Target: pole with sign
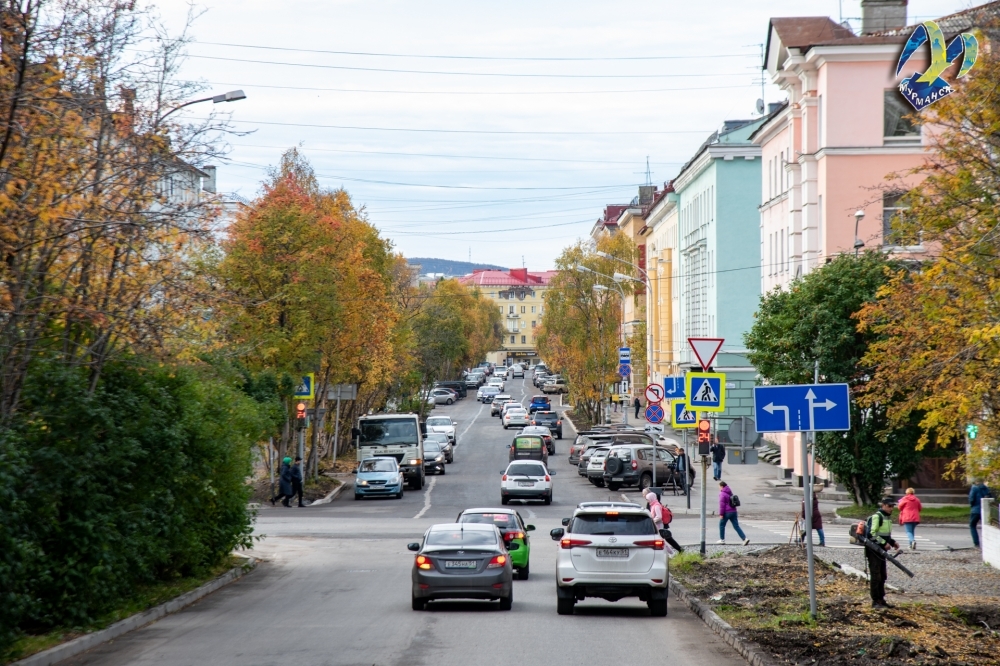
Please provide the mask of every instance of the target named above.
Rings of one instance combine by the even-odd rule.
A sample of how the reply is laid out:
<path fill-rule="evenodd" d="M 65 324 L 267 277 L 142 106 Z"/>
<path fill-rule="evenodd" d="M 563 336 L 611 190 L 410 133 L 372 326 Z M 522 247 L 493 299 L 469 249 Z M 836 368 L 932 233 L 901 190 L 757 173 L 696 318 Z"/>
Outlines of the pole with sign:
<path fill-rule="evenodd" d="M 698 436 L 698 449 L 702 464 L 701 502 L 700 521 L 700 553 L 704 556 L 706 553 L 706 509 L 708 457 L 710 453 L 711 441 L 711 422 L 707 419 L 702 418 L 698 422 L 697 430 Z"/>

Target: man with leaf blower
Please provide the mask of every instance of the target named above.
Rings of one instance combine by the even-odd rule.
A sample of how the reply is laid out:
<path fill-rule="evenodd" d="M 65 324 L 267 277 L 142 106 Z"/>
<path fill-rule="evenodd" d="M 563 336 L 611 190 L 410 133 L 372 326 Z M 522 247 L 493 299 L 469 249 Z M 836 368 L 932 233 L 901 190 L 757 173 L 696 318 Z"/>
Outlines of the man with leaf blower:
<path fill-rule="evenodd" d="M 881 499 L 879 510 L 867 519 L 863 529 L 857 529 L 856 538 L 866 546 L 865 555 L 869 571 L 870 591 L 873 608 L 892 608 L 885 600 L 885 585 L 887 577 L 887 551 L 893 547 L 898 555 L 901 546 L 891 537 L 891 529 L 892 525 L 891 516 L 895 504 L 891 496 Z M 900 565 L 893 560 L 894 564 Z"/>

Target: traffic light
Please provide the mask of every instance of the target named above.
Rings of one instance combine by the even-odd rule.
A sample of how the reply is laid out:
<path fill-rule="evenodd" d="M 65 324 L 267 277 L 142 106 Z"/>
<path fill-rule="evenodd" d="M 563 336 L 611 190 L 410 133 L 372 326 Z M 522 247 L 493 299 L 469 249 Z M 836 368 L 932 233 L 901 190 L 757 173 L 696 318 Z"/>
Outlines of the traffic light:
<path fill-rule="evenodd" d="M 697 436 L 699 455 L 706 456 L 710 454 L 711 440 L 711 422 L 707 419 L 699 419 L 697 426 Z"/>
<path fill-rule="evenodd" d="M 966 427 L 966 431 L 968 439 L 972 440 L 977 438 L 978 432 L 978 426 L 975 424 L 968 424 Z"/>
<path fill-rule="evenodd" d="M 302 402 L 298 402 L 296 406 L 296 412 L 297 426 L 301 428 L 305 427 L 306 423 L 307 413 L 307 408 L 306 403 Z"/>

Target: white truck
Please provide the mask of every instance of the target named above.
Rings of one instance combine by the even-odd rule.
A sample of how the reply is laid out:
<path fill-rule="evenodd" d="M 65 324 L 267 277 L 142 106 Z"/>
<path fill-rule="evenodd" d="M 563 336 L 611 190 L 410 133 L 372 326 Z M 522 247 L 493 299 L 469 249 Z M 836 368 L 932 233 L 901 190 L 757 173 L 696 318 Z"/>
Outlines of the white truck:
<path fill-rule="evenodd" d="M 425 479 L 423 450 L 422 427 L 417 414 L 373 414 L 360 417 L 358 425 L 357 461 L 373 457 L 392 457 L 396 459 L 411 489 L 418 490 L 422 488 Z"/>

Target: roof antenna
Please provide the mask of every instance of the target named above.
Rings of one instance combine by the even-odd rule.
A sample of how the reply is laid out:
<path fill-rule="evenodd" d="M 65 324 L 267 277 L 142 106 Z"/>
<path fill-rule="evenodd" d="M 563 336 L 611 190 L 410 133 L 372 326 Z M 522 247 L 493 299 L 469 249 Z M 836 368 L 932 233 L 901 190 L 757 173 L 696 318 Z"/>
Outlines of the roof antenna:
<path fill-rule="evenodd" d="M 647 154 L 646 159 L 646 186 L 651 186 L 652 185 L 650 165 L 649 162 L 649 157 Z"/>
<path fill-rule="evenodd" d="M 524 259 L 524 255 L 522 255 L 522 268 L 526 267 L 525 261 Z"/>

